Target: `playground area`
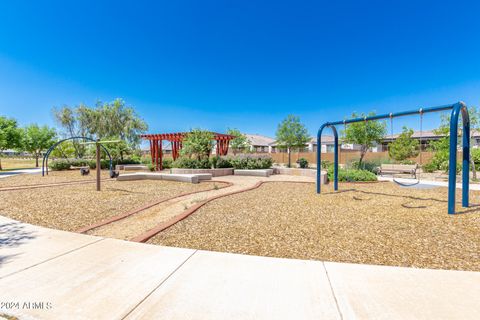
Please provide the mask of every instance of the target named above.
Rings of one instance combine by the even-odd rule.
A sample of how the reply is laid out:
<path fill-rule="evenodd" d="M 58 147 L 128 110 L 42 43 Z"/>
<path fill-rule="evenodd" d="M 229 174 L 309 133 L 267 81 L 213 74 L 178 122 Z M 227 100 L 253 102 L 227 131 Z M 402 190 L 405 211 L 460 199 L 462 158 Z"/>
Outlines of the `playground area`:
<path fill-rule="evenodd" d="M 472 206 L 467 209 L 457 205 L 459 214 L 452 216 L 447 214 L 447 188 L 420 189 L 404 188 L 390 182 L 366 183 L 341 183 L 339 191 L 333 193 L 333 184 L 325 186 L 322 195 L 316 195 L 314 183 L 294 183 L 275 182 L 264 184 L 253 190 L 225 197 L 212 201 L 190 216 L 152 238 L 149 243 L 162 245 L 275 257 L 413 267 L 480 271 L 480 208 L 475 205 L 480 195 L 479 191 L 470 191 Z M 457 200 L 461 194 L 457 189 Z"/>

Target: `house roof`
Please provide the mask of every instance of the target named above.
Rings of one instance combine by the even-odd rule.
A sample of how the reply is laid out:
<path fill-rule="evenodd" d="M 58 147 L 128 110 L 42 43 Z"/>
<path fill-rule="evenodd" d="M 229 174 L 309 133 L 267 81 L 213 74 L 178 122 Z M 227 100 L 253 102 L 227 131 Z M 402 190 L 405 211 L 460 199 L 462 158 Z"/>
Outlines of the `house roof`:
<path fill-rule="evenodd" d="M 245 135 L 249 141 L 249 145 L 250 144 L 253 146 L 268 146 L 275 141 L 273 138 L 266 136 L 255 134 L 245 134 Z"/>
<path fill-rule="evenodd" d="M 322 135 L 322 144 L 329 144 L 334 143 L 334 137 L 329 135 Z M 311 138 L 311 140 L 306 144 L 310 144 L 316 145 L 317 141 L 316 142 L 316 138 Z M 276 141 L 274 141 L 274 142 L 269 145 L 271 146 L 276 146 L 278 145 Z"/>

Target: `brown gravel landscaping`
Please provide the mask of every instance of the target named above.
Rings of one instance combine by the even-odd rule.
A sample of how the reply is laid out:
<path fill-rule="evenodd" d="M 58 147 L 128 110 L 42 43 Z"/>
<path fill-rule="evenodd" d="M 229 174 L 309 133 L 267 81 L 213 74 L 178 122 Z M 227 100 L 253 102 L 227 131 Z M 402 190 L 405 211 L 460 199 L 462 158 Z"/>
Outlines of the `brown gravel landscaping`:
<path fill-rule="evenodd" d="M 115 215 L 123 213 L 155 200 L 159 200 L 172 197 L 183 193 L 213 189 L 215 185 L 222 186 L 220 182 L 204 182 L 196 184 L 167 181 L 149 181 L 145 180 L 135 181 L 123 181 L 109 180 L 103 184 L 101 193 L 95 190 L 95 184 L 81 184 L 65 186 L 59 186 L 26 190 L 6 191 L 0 192 L 0 214 L 17 220 L 29 223 L 64 230 L 73 231 Z M 57 181 L 67 179 L 59 174 Z M 22 175 L 22 178 L 30 179 L 30 175 Z"/>
<path fill-rule="evenodd" d="M 81 181 L 95 181 L 96 177 L 96 172 L 92 169 L 90 175 L 86 176 L 81 176 L 78 170 L 69 170 L 67 171 L 50 171 L 49 174 L 42 177 L 41 173 L 39 174 L 20 174 L 6 178 L 0 179 L 0 188 L 8 187 L 12 187 L 32 185 L 38 185 Z M 109 179 L 109 170 L 102 170 L 102 179 Z"/>
<path fill-rule="evenodd" d="M 402 188 L 390 182 L 363 184 L 340 184 L 341 191 L 333 194 L 331 185 L 324 187 L 322 196 L 316 195 L 314 184 L 276 183 L 265 184 L 254 190 L 214 200 L 186 218 L 148 241 L 154 244 L 266 256 L 384 265 L 480 271 L 480 207 L 461 208 L 460 189 L 457 198 L 457 210 L 464 213 L 452 216 L 447 214 L 447 188 L 424 189 Z M 472 190 L 470 198 L 472 203 L 479 203 L 480 192 Z"/>

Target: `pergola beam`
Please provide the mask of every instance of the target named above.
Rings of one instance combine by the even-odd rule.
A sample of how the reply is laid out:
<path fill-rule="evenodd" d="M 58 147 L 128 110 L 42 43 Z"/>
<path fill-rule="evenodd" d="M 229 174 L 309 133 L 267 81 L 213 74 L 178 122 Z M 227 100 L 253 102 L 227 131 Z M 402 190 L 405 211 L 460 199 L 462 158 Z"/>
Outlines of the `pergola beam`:
<path fill-rule="evenodd" d="M 152 162 L 156 170 L 162 170 L 162 161 L 163 155 L 162 144 L 163 140 L 169 141 L 172 146 L 172 156 L 175 161 L 180 155 L 180 151 L 182 148 L 182 142 L 184 138 L 189 132 L 181 132 L 179 133 L 148 134 L 141 135 L 141 138 L 149 140 L 150 147 L 150 151 Z M 236 137 L 227 134 L 215 133 L 213 131 L 213 140 L 217 141 L 216 152 L 217 156 L 222 156 L 227 155 L 230 141 Z"/>

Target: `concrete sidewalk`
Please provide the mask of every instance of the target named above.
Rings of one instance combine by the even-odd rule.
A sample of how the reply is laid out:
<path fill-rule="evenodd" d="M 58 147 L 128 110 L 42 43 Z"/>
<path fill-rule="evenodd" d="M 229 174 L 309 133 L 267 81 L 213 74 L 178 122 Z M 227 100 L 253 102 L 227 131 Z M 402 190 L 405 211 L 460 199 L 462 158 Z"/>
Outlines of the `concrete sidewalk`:
<path fill-rule="evenodd" d="M 30 169 L 21 169 L 8 171 L 4 171 L 0 172 L 0 178 L 5 178 L 13 176 L 20 174 L 38 174 L 42 172 L 41 170 L 43 170 L 40 168 L 34 168 Z"/>
<path fill-rule="evenodd" d="M 12 314 L 24 319 L 268 319 L 480 319 L 480 273 L 362 265 L 261 257 L 149 245 L 59 231 L 20 223 L 0 216 L 0 313 Z"/>

